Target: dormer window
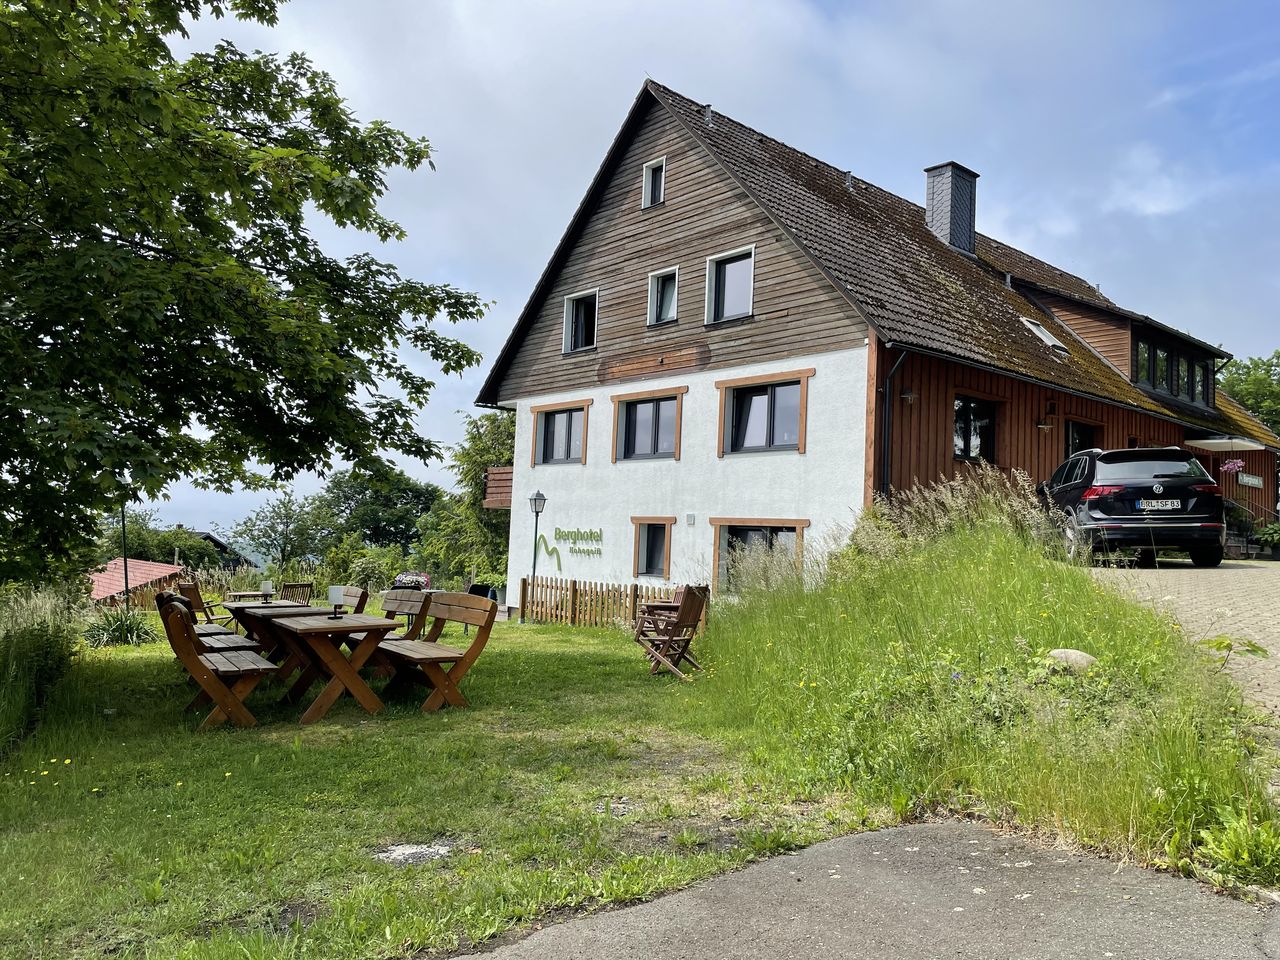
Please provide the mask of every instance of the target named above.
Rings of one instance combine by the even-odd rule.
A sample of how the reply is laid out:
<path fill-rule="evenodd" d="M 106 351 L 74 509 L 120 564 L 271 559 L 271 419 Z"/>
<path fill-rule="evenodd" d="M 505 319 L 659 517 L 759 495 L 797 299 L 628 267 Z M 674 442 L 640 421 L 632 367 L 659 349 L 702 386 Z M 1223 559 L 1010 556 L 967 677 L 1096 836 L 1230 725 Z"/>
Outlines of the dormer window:
<path fill-rule="evenodd" d="M 1069 353 L 1068 348 L 1060 341 L 1040 322 L 1032 318 L 1022 317 L 1022 321 L 1027 327 L 1033 333 L 1056 353 L 1064 356 Z"/>
<path fill-rule="evenodd" d="M 665 195 L 665 156 L 646 163 L 643 168 L 642 199 L 642 208 L 646 208 L 663 203 Z"/>

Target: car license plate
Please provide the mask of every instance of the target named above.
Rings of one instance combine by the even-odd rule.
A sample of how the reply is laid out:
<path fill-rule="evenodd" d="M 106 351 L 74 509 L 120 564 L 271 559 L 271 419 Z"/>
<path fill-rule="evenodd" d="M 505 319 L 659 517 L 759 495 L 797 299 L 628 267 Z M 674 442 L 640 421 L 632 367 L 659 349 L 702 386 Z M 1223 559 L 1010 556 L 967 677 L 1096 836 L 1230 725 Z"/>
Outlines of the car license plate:
<path fill-rule="evenodd" d="M 1182 504 L 1181 500 L 1175 499 L 1141 499 L 1137 501 L 1137 508 L 1140 510 L 1176 510 L 1181 508 Z"/>

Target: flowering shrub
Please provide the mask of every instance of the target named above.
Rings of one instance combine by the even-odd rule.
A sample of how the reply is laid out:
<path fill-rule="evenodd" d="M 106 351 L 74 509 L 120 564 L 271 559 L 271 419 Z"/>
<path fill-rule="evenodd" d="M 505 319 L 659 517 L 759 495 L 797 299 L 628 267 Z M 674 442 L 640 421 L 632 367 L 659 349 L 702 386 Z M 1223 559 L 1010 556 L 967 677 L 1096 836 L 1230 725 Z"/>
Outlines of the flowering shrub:
<path fill-rule="evenodd" d="M 1239 459 L 1232 459 L 1224 462 L 1220 469 L 1222 474 L 1235 474 L 1240 472 L 1244 468 L 1245 464 L 1243 460 Z"/>
<path fill-rule="evenodd" d="M 429 590 L 431 586 L 430 576 L 424 572 L 407 571 L 397 575 L 392 584 L 392 589 L 408 589 Z"/>

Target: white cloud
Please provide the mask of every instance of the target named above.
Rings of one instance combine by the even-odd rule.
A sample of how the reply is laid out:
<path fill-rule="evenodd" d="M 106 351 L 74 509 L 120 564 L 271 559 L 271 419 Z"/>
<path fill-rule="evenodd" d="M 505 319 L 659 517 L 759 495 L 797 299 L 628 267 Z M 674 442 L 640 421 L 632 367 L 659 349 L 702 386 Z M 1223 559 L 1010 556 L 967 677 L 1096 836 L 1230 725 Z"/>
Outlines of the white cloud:
<path fill-rule="evenodd" d="M 1156 217 L 1179 213 L 1203 199 L 1215 190 L 1215 182 L 1210 178 L 1192 174 L 1167 161 L 1153 145 L 1146 143 L 1129 145 L 1122 153 L 1113 173 L 1109 190 L 1100 205 L 1103 212 L 1125 212 L 1148 217 Z"/>

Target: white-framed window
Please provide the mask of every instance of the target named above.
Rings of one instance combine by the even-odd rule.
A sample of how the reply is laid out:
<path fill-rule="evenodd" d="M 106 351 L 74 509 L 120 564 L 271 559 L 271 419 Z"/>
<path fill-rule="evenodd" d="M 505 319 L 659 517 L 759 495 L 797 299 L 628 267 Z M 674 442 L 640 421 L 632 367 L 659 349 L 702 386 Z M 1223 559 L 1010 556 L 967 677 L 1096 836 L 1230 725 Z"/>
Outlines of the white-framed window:
<path fill-rule="evenodd" d="M 643 169 L 642 192 L 642 209 L 662 204 L 665 198 L 665 155 L 645 163 Z"/>
<path fill-rule="evenodd" d="M 565 297 L 564 322 L 564 343 L 563 348 L 566 353 L 594 348 L 596 344 L 596 337 L 599 288 L 587 291 L 582 291 Z"/>
<path fill-rule="evenodd" d="M 754 246 L 749 246 L 707 258 L 706 283 L 706 324 L 745 318 L 751 315 L 753 306 Z"/>
<path fill-rule="evenodd" d="M 649 273 L 649 288 L 647 322 L 650 327 L 673 322 L 677 319 L 678 267 Z"/>

